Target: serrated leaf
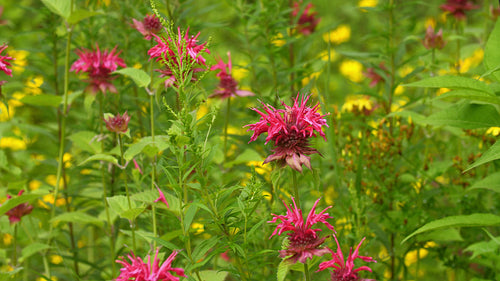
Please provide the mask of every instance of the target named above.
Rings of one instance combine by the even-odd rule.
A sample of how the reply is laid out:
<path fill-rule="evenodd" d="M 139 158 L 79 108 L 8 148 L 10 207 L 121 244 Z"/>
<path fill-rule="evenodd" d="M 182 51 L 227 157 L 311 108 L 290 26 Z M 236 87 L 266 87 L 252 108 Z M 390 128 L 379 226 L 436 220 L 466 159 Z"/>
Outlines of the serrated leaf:
<path fill-rule="evenodd" d="M 476 167 L 494 160 L 500 159 L 500 141 L 497 141 L 477 160 L 463 171 L 464 173 Z"/>
<path fill-rule="evenodd" d="M 71 10 L 70 9 L 71 1 L 65 0 L 42 0 L 42 3 L 52 12 L 64 18 L 65 19 L 67 19 L 70 15 Z"/>
<path fill-rule="evenodd" d="M 42 251 L 50 248 L 50 246 L 46 244 L 35 242 L 33 243 L 31 243 L 22 249 L 22 253 L 21 260 L 24 260 L 34 254 L 38 253 Z"/>
<path fill-rule="evenodd" d="M 435 99 L 454 98 L 461 98 L 466 99 L 472 101 L 476 101 L 485 102 L 493 104 L 500 105 L 500 98 L 499 98 L 495 95 L 489 94 L 489 93 L 471 90 L 454 90 L 445 93 L 435 98 Z"/>
<path fill-rule="evenodd" d="M 469 258 L 473 259 L 478 256 L 481 255 L 488 253 L 493 253 L 497 251 L 500 246 L 500 245 L 493 240 L 489 240 L 491 241 L 483 241 L 469 245 L 465 250 L 466 251 L 472 252 L 472 256 Z M 500 236 L 496 238 L 500 239 Z"/>
<path fill-rule="evenodd" d="M 114 73 L 118 73 L 126 76 L 131 78 L 135 83 L 138 87 L 146 87 L 150 84 L 151 80 L 150 76 L 144 71 L 140 69 L 132 68 L 124 68 L 114 72 Z"/>
<path fill-rule="evenodd" d="M 438 88 L 461 89 L 474 90 L 488 93 L 494 95 L 494 93 L 490 87 L 485 83 L 481 81 L 474 79 L 466 77 L 458 76 L 441 76 L 437 77 L 431 77 L 415 82 L 403 85 L 407 87 L 415 87 Z"/>
<path fill-rule="evenodd" d="M 500 125 L 500 115 L 497 110 L 493 105 L 483 104 L 476 104 L 465 101 L 451 106 L 430 116 L 425 120 L 428 124 L 435 125 L 444 125 L 458 127 L 464 129 L 470 129 L 494 127 Z"/>
<path fill-rule="evenodd" d="M 124 158 L 128 161 L 129 161 L 138 154 L 142 152 L 149 146 L 156 148 L 156 152 L 161 151 L 165 150 L 168 146 L 169 145 L 167 136 L 155 136 L 155 140 L 153 143 L 152 138 L 153 137 L 147 137 L 141 138 L 138 142 L 131 145 L 129 147 L 125 153 L 124 154 Z"/>
<path fill-rule="evenodd" d="M 143 212 L 145 208 L 143 207 L 137 207 L 135 201 L 131 200 L 130 203 L 130 208 L 129 205 L 128 200 L 126 196 L 121 195 L 117 195 L 115 196 L 106 198 L 109 205 L 112 210 L 117 213 L 120 217 L 125 218 L 131 220 L 135 219 L 139 214 Z"/>
<path fill-rule="evenodd" d="M 454 216 L 447 217 L 430 222 L 421 227 L 405 238 L 403 240 L 401 243 L 403 243 L 414 236 L 424 232 L 440 229 L 454 227 L 472 227 L 491 226 L 495 226 L 500 225 L 500 217 L 492 214 L 485 214 L 477 213 L 477 214 Z"/>
<path fill-rule="evenodd" d="M 45 193 L 41 194 L 24 194 L 20 196 L 14 196 L 3 203 L 0 207 L 0 216 L 1 216 L 11 209 L 23 203 L 29 202 L 35 199 L 42 197 L 42 196 L 47 194 L 48 193 Z"/>
<path fill-rule="evenodd" d="M 103 161 L 112 163 L 116 165 L 118 164 L 118 161 L 114 156 L 106 154 L 96 154 L 92 156 L 91 156 L 79 164 L 79 166 L 86 164 L 87 162 L 94 161 Z"/>
<path fill-rule="evenodd" d="M 38 106 L 46 106 L 57 107 L 61 104 L 62 100 L 61 96 L 52 95 L 46 94 L 42 94 L 38 95 L 26 96 L 21 99 L 20 102 L 27 104 Z"/>
<path fill-rule="evenodd" d="M 103 222 L 99 219 L 86 213 L 78 211 L 74 211 L 76 212 L 68 212 L 61 214 L 57 216 L 52 219 L 51 220 L 52 223 L 59 222 L 74 222 L 84 224 L 93 224 L 97 226 L 102 227 L 103 226 Z"/>
<path fill-rule="evenodd" d="M 484 64 L 486 69 L 490 71 L 494 69 L 500 64 L 500 54 L 498 51 L 498 46 L 500 46 L 500 22 L 497 21 L 494 28 L 491 32 L 487 42 L 485 46 L 484 53 Z M 498 82 L 500 82 L 500 72 L 494 72 L 492 76 Z"/>

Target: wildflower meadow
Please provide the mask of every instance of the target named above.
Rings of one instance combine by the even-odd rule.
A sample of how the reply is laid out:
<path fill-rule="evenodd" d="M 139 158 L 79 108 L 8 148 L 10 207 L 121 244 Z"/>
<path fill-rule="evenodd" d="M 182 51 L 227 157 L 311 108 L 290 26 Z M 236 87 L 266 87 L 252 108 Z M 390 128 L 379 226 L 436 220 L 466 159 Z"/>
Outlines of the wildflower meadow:
<path fill-rule="evenodd" d="M 435 1 L 365 0 L 1 0 L 0 9 L 0 280 L 237 281 L 473 280 L 500 280 L 500 6 L 496 0 L 439 0 Z"/>

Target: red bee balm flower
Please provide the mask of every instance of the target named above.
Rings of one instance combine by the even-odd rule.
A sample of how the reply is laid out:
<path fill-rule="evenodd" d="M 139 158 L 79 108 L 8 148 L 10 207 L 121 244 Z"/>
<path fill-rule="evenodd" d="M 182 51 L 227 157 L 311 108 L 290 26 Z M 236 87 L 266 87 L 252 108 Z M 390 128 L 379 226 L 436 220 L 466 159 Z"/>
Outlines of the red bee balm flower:
<path fill-rule="evenodd" d="M 94 51 L 83 49 L 75 51 L 79 57 L 79 59 L 73 63 L 70 70 L 77 73 L 82 72 L 86 72 L 90 78 L 89 85 L 86 90 L 90 91 L 93 95 L 100 91 L 104 94 L 108 91 L 113 93 L 117 93 L 116 87 L 109 82 L 114 79 L 111 75 L 119 66 L 126 67 L 126 65 L 122 59 L 118 57 L 121 52 L 115 53 L 116 47 L 109 52 L 105 50 L 102 53 L 96 43 L 96 50 Z"/>
<path fill-rule="evenodd" d="M 330 261 L 322 262 L 319 266 L 319 271 L 325 270 L 327 268 L 333 268 L 331 275 L 332 281 L 353 281 L 360 280 L 356 272 L 363 271 L 367 271 L 372 272 L 371 268 L 367 266 L 362 266 L 354 270 L 354 260 L 358 258 L 366 262 L 377 262 L 373 258 L 359 255 L 359 249 L 365 238 L 363 238 L 356 248 L 353 254 L 352 247 L 346 261 L 344 261 L 344 257 L 338 241 L 336 236 L 333 235 L 337 244 L 337 252 L 333 252 L 332 250 L 328 248 L 332 255 L 332 260 Z"/>
<path fill-rule="evenodd" d="M 222 61 L 222 59 L 215 65 L 211 67 L 211 70 L 220 70 L 220 72 L 215 76 L 219 77 L 220 81 L 219 85 L 214 94 L 210 95 L 209 98 L 216 97 L 223 99 L 236 96 L 244 97 L 247 96 L 254 96 L 255 94 L 249 91 L 241 90 L 237 89 L 237 81 L 233 78 L 231 74 L 232 68 L 230 53 L 228 51 L 228 62 L 227 64 Z"/>
<path fill-rule="evenodd" d="M 308 3 L 303 12 L 300 16 L 297 23 L 297 27 L 298 31 L 304 35 L 309 35 L 313 33 L 320 20 L 317 16 L 317 12 L 309 12 L 314 7 L 312 3 Z M 293 4 L 292 18 L 296 18 L 301 9 L 300 5 L 302 1 L 296 2 Z"/>
<path fill-rule="evenodd" d="M 0 46 L 0 70 L 4 72 L 5 74 L 11 76 L 12 78 L 12 70 L 7 67 L 10 66 L 12 65 L 7 61 L 9 60 L 13 60 L 15 59 L 9 56 L 2 56 L 1 53 L 9 46 L 4 44 Z"/>
<path fill-rule="evenodd" d="M 302 97 L 299 104 L 299 94 L 295 99 L 292 107 L 282 104 L 286 108 L 278 110 L 269 105 L 263 104 L 264 113 L 254 108 L 252 109 L 261 115 L 259 122 L 247 125 L 249 127 L 248 131 L 254 130 L 254 132 L 249 142 L 255 141 L 259 135 L 265 132 L 268 134 L 265 144 L 272 140 L 274 143 L 273 154 L 268 156 L 265 160 L 264 164 L 276 160 L 279 166 L 289 165 L 293 169 L 302 172 L 302 164 L 311 169 L 310 159 L 309 154 L 319 153 L 316 149 L 309 147 L 309 137 L 316 137 L 316 132 L 326 140 L 325 134 L 322 130 L 323 125 L 327 126 L 324 116 L 317 112 L 319 108 L 319 103 L 315 106 L 311 108 L 306 105 L 310 96 Z"/>
<path fill-rule="evenodd" d="M 280 251 L 280 258 L 287 258 L 288 262 L 295 263 L 298 261 L 302 263 L 306 263 L 307 259 L 311 259 L 314 256 L 322 256 L 330 251 L 326 248 L 321 248 L 320 246 L 327 237 L 319 238 L 317 233 L 321 229 L 313 229 L 312 226 L 320 222 L 326 225 L 330 230 L 334 230 L 333 226 L 328 223 L 326 219 L 332 218 L 329 214 L 324 212 L 332 206 L 326 208 L 318 214 L 315 214 L 315 209 L 320 200 L 318 198 L 304 222 L 302 210 L 297 207 L 293 197 L 292 196 L 293 206 L 288 206 L 283 202 L 287 210 L 286 216 L 273 214 L 274 218 L 268 223 L 276 223 L 278 219 L 282 221 L 275 229 L 270 238 L 275 235 L 280 235 L 285 232 L 289 231 L 287 234 L 289 243 L 288 248 Z"/>
<path fill-rule="evenodd" d="M 149 40 L 153 37 L 152 35 L 160 32 L 162 27 L 161 23 L 155 15 L 146 15 L 142 22 L 132 18 L 133 22 L 132 27 L 139 31 L 144 37 L 144 39 Z"/>
<path fill-rule="evenodd" d="M 107 129 L 111 132 L 120 133 L 126 133 L 128 129 L 128 124 L 130 120 L 130 116 L 129 116 L 126 111 L 123 115 L 118 114 L 117 116 L 111 116 L 104 120 L 106 124 Z"/>
<path fill-rule="evenodd" d="M 466 17 L 465 12 L 469 10 L 478 9 L 479 7 L 478 5 L 474 5 L 474 3 L 470 1 L 466 0 L 447 0 L 446 3 L 441 5 L 440 7 L 443 11 L 447 11 L 453 15 L 457 20 L 464 20 Z"/>
<path fill-rule="evenodd" d="M 179 281 L 179 277 L 174 276 L 172 273 L 182 277 L 188 277 L 184 274 L 184 270 L 180 268 L 172 268 L 171 265 L 178 252 L 174 251 L 161 266 L 159 266 L 158 253 L 159 249 L 156 249 L 156 253 L 152 262 L 150 254 L 147 257 L 147 263 L 144 263 L 142 259 L 135 256 L 133 252 L 127 257 L 130 259 L 130 263 L 126 262 L 125 259 L 116 261 L 124 266 L 120 270 L 120 274 L 115 281 L 126 281 L 130 280 L 143 281 Z"/>
<path fill-rule="evenodd" d="M 9 218 L 10 224 L 14 224 L 20 221 L 22 217 L 32 212 L 33 206 L 32 206 L 27 203 L 21 203 L 13 208 L 6 212 L 6 214 Z M 21 196 L 23 194 L 24 190 L 20 190 L 17 196 Z M 7 194 L 7 198 L 10 199 L 13 197 Z"/>

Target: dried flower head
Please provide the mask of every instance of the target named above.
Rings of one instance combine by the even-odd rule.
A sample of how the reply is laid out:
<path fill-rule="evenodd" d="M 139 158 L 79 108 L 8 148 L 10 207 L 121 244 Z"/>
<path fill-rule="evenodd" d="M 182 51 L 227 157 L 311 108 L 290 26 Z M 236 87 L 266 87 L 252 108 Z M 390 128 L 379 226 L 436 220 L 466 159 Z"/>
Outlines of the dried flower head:
<path fill-rule="evenodd" d="M 126 281 L 130 280 L 143 281 L 179 281 L 179 276 L 186 277 L 182 268 L 173 268 L 172 263 L 178 253 L 176 250 L 165 260 L 161 266 L 159 265 L 158 254 L 159 250 L 158 247 L 152 261 L 150 255 L 147 256 L 147 264 L 141 258 L 135 256 L 133 252 L 128 256 L 130 263 L 124 260 L 116 260 L 116 262 L 122 264 L 123 268 L 120 269 L 120 274 L 115 281 Z M 174 272 L 177 276 L 173 276 Z"/>
<path fill-rule="evenodd" d="M 363 72 L 364 75 L 371 80 L 370 84 L 368 85 L 372 88 L 376 86 L 379 83 L 385 80 L 379 73 L 382 72 L 387 72 L 387 70 L 383 62 L 381 62 L 378 68 L 373 67 L 367 68 L 367 70 Z"/>
<path fill-rule="evenodd" d="M 33 208 L 33 206 L 26 202 L 18 205 L 11 209 L 5 213 L 9 218 L 10 224 L 14 224 L 20 221 L 22 217 L 31 213 Z M 17 196 L 21 196 L 23 194 L 24 190 L 20 190 Z M 7 194 L 7 198 L 10 199 L 13 197 Z"/>
<path fill-rule="evenodd" d="M 228 64 L 224 63 L 221 58 L 217 64 L 211 67 L 211 70 L 220 70 L 216 75 L 220 80 L 219 84 L 214 94 L 210 95 L 209 98 L 217 97 L 223 99 L 232 97 L 237 96 L 243 97 L 248 96 L 254 96 L 255 94 L 249 91 L 243 90 L 238 90 L 238 84 L 231 74 L 232 68 L 232 64 L 230 54 L 228 51 Z"/>
<path fill-rule="evenodd" d="M 126 111 L 123 115 L 118 114 L 115 116 L 110 115 L 107 119 L 103 118 L 106 124 L 106 128 L 111 132 L 113 132 L 121 134 L 126 133 L 128 129 L 128 124 L 130 120 L 130 117 Z"/>
<path fill-rule="evenodd" d="M 309 35 L 314 32 L 316 27 L 320 23 L 320 19 L 321 18 L 317 17 L 318 12 L 311 12 L 311 9 L 315 6 L 311 3 L 308 3 L 299 18 L 297 22 L 296 29 L 304 35 Z M 298 2 L 293 2 L 292 18 L 296 18 L 301 9 L 302 0 Z"/>
<path fill-rule="evenodd" d="M 4 44 L 0 46 L 0 69 L 2 71 L 7 75 L 8 75 L 12 77 L 12 70 L 7 67 L 9 67 L 11 66 L 10 62 L 7 61 L 10 60 L 14 60 L 14 58 L 9 56 L 5 56 L 1 55 L 1 53 L 9 46 L 5 44 Z"/>
<path fill-rule="evenodd" d="M 153 34 L 157 34 L 161 31 L 162 27 L 162 26 L 158 18 L 154 15 L 146 15 L 144 19 L 141 21 L 135 20 L 137 19 L 132 19 L 133 21 L 132 27 L 139 31 L 144 37 L 144 39 L 149 40 L 153 38 Z"/>
<path fill-rule="evenodd" d="M 478 5 L 474 5 L 473 1 L 465 0 L 447 0 L 446 3 L 441 5 L 440 8 L 444 11 L 446 11 L 453 15 L 457 20 L 462 20 L 466 19 L 466 15 L 465 12 L 471 10 L 480 8 L 480 6 Z"/>
<path fill-rule="evenodd" d="M 86 90 L 90 91 L 93 95 L 100 91 L 104 94 L 108 91 L 113 93 L 117 93 L 116 87 L 110 82 L 113 78 L 111 75 L 119 66 L 126 67 L 124 60 L 118 57 L 121 52 L 115 53 L 117 47 L 113 48 L 109 53 L 107 50 L 101 51 L 96 43 L 96 50 L 91 50 L 83 49 L 75 51 L 80 58 L 72 64 L 70 70 L 78 73 L 83 72 L 87 73 L 90 79 L 88 82 L 90 83 Z"/>
<path fill-rule="evenodd" d="M 287 215 L 279 215 L 271 214 L 275 217 L 268 223 L 275 223 L 279 220 L 281 220 L 270 237 L 287 232 L 288 238 L 288 245 L 286 249 L 280 251 L 280 257 L 283 258 L 292 263 L 300 262 L 305 263 L 314 256 L 321 256 L 329 252 L 327 248 L 320 247 L 323 242 L 325 241 L 326 237 L 320 238 L 317 233 L 322 229 L 313 229 L 312 227 L 318 223 L 322 223 L 331 230 L 334 230 L 333 226 L 326 221 L 326 219 L 332 218 L 329 214 L 324 212 L 332 206 L 326 208 L 318 214 L 315 213 L 315 209 L 320 200 L 319 198 L 315 203 L 304 222 L 302 210 L 298 208 L 293 197 L 292 198 L 293 206 L 289 206 L 284 202 L 283 202 L 287 210 Z"/>
<path fill-rule="evenodd" d="M 436 34 L 434 28 L 430 25 L 429 25 L 426 31 L 425 37 L 422 43 L 426 49 L 435 49 L 433 48 L 442 49 L 446 44 L 446 43 L 443 39 L 443 32 L 441 28 Z"/>
<path fill-rule="evenodd" d="M 332 281 L 353 281 L 360 280 L 357 273 L 360 271 L 367 271 L 372 272 L 371 268 L 367 266 L 362 266 L 355 269 L 354 260 L 358 258 L 366 262 L 377 262 L 373 258 L 359 255 L 359 249 L 365 238 L 363 238 L 356 248 L 354 252 L 352 252 L 352 247 L 350 250 L 349 255 L 346 260 L 345 260 L 337 238 L 334 234 L 333 236 L 337 244 L 337 251 L 335 252 L 328 248 L 332 256 L 332 260 L 323 262 L 319 265 L 319 272 L 328 268 L 333 268 L 331 275 Z"/>
<path fill-rule="evenodd" d="M 260 114 L 262 118 L 256 123 L 245 126 L 249 127 L 248 131 L 254 131 L 250 141 L 249 142 L 255 141 L 260 134 L 267 132 L 266 144 L 270 141 L 274 142 L 273 154 L 270 155 L 265 159 L 264 164 L 275 160 L 279 166 L 289 165 L 293 169 L 302 172 L 302 164 L 312 170 L 309 154 L 320 153 L 315 149 L 309 146 L 309 138 L 316 137 L 316 132 L 326 140 L 326 136 L 322 129 L 323 125 L 327 126 L 325 116 L 318 113 L 319 107 L 319 103 L 312 107 L 306 106 L 310 96 L 304 96 L 299 100 L 299 94 L 295 99 L 292 107 L 282 104 L 286 109 L 275 109 L 274 107 L 262 103 L 264 112 L 254 108 L 252 109 Z"/>

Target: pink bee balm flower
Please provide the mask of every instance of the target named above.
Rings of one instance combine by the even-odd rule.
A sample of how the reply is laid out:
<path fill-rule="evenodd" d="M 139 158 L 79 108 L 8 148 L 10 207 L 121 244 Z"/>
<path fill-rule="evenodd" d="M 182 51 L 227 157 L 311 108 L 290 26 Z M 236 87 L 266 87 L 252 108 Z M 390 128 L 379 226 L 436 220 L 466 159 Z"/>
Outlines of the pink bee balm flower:
<path fill-rule="evenodd" d="M 248 131 L 254 131 L 250 141 L 249 142 L 255 141 L 260 134 L 267 132 L 266 144 L 270 141 L 274 142 L 273 154 L 268 156 L 265 160 L 264 164 L 273 161 L 277 161 L 278 165 L 282 167 L 288 165 L 293 169 L 302 172 L 302 164 L 311 169 L 310 159 L 309 154 L 319 153 L 316 149 L 309 147 L 309 138 L 316 137 L 316 132 L 326 140 L 325 134 L 322 130 L 323 125 L 327 126 L 324 116 L 317 112 L 319 108 L 319 103 L 312 108 L 306 105 L 310 96 L 303 97 L 299 102 L 299 94 L 295 99 L 292 107 L 282 104 L 286 108 L 278 110 L 271 106 L 263 104 L 264 113 L 254 108 L 252 109 L 260 114 L 261 118 L 256 124 L 245 125 L 249 127 Z"/>
<path fill-rule="evenodd" d="M 287 206 L 285 202 L 283 202 L 287 210 L 287 215 L 279 215 L 271 214 L 275 217 L 268 223 L 275 223 L 279 220 L 281 220 L 272 234 L 270 238 L 275 235 L 280 235 L 285 232 L 287 232 L 289 244 L 287 249 L 280 251 L 280 257 L 283 258 L 292 263 L 300 262 L 305 263 L 314 256 L 321 256 L 329 252 L 327 248 L 321 248 L 320 245 L 325 241 L 326 237 L 321 238 L 316 234 L 322 229 L 313 229 L 312 226 L 320 222 L 327 226 L 330 230 L 334 230 L 333 226 L 326 221 L 326 219 L 332 218 L 329 214 L 324 212 L 332 206 L 326 208 L 318 214 L 315 214 L 315 209 L 320 200 L 318 198 L 304 222 L 302 210 L 298 208 L 293 197 L 292 196 L 293 206 Z"/>
<path fill-rule="evenodd" d="M 446 3 L 441 5 L 440 8 L 444 11 L 446 11 L 453 15 L 457 20 L 464 20 L 466 17 L 465 12 L 470 10 L 477 9 L 480 7 L 472 2 L 467 0 L 447 0 Z"/>
<path fill-rule="evenodd" d="M 153 34 L 158 34 L 161 30 L 162 26 L 158 18 L 157 19 L 155 15 L 146 15 L 142 22 L 132 18 L 133 22 L 132 27 L 139 31 L 144 37 L 144 39 L 149 40 L 153 38 Z"/>
<path fill-rule="evenodd" d="M 349 255 L 345 261 L 344 257 L 338 241 L 336 236 L 333 235 L 337 244 L 337 252 L 333 252 L 332 250 L 328 248 L 332 255 L 332 260 L 330 261 L 322 262 L 319 266 L 319 271 L 325 270 L 327 268 L 333 268 L 331 275 L 332 281 L 353 281 L 360 280 L 357 273 L 360 271 L 367 271 L 372 272 L 371 268 L 367 266 L 362 266 L 355 269 L 354 260 L 358 258 L 366 262 L 377 262 L 373 258 L 359 255 L 359 249 L 365 238 L 363 238 L 356 248 L 353 254 L 351 247 Z"/>
<path fill-rule="evenodd" d="M 31 213 L 33 208 L 33 206 L 25 202 L 18 205 L 11 209 L 5 213 L 9 218 L 10 224 L 14 224 L 20 221 L 22 217 Z M 18 194 L 19 197 L 23 194 L 24 190 L 20 190 Z M 7 194 L 7 198 L 10 199 L 13 197 Z"/>
<path fill-rule="evenodd" d="M 297 30 L 304 35 L 309 35 L 313 33 L 320 20 L 317 16 L 317 12 L 311 12 L 310 10 L 314 7 L 312 3 L 308 3 L 303 12 L 300 16 L 297 22 Z M 301 9 L 300 4 L 303 2 L 301 1 L 293 3 L 293 9 L 292 14 L 293 18 L 297 17 L 297 16 Z"/>
<path fill-rule="evenodd" d="M 168 201 L 166 199 L 163 193 L 159 187 L 157 186 L 158 191 L 159 193 L 159 197 L 154 201 L 155 203 L 160 201 L 164 203 L 168 208 L 169 206 Z"/>
<path fill-rule="evenodd" d="M 216 75 L 220 80 L 218 87 L 215 91 L 215 93 L 209 96 L 209 98 L 216 97 L 223 99 L 232 97 L 237 96 L 243 97 L 248 96 L 254 96 L 255 94 L 249 91 L 241 90 L 237 89 L 237 81 L 231 76 L 232 66 L 230 52 L 228 52 L 228 64 L 224 63 L 221 58 L 217 64 L 211 67 L 211 70 L 221 70 Z"/>
<path fill-rule="evenodd" d="M 98 45 L 96 43 L 96 51 L 84 49 L 78 50 L 76 52 L 79 57 L 79 59 L 73 63 L 70 69 L 71 71 L 75 71 L 77 74 L 81 72 L 86 72 L 91 80 L 87 81 L 90 83 L 86 90 L 90 91 L 93 95 L 100 91 L 104 94 L 108 91 L 113 93 L 117 93 L 117 88 L 109 82 L 114 78 L 110 75 L 119 67 L 127 67 L 122 58 L 117 57 L 121 52 L 115 53 L 116 47 L 109 52 L 105 50 L 101 52 Z"/>
<path fill-rule="evenodd" d="M 178 37 L 174 38 L 170 37 L 166 38 L 153 34 L 157 43 L 157 45 L 151 48 L 148 52 L 149 57 L 155 59 L 165 65 L 166 69 L 161 71 L 163 75 L 169 77 L 165 85 L 168 86 L 174 85 L 177 79 L 181 77 L 185 78 L 191 70 L 193 73 L 201 71 L 203 70 L 198 67 L 193 67 L 193 65 L 206 66 L 206 59 L 202 56 L 202 52 L 210 53 L 208 49 L 205 48 L 206 43 L 199 45 L 197 45 L 199 33 L 195 36 L 188 37 L 189 28 L 183 36 L 181 33 L 180 28 L 178 28 Z"/>
<path fill-rule="evenodd" d="M 156 249 L 156 253 L 152 262 L 150 254 L 147 257 L 147 263 L 144 263 L 140 257 L 136 257 L 133 252 L 128 256 L 130 263 L 124 260 L 116 260 L 116 262 L 121 264 L 124 266 L 120 270 L 120 274 L 115 281 L 126 281 L 130 280 L 141 281 L 179 281 L 179 277 L 174 276 L 172 273 L 182 277 L 188 277 L 184 274 L 184 270 L 180 268 L 173 268 L 172 263 L 178 252 L 174 251 L 160 267 L 158 257 L 159 249 Z"/>
<path fill-rule="evenodd" d="M 130 117 L 126 111 L 123 115 L 117 114 L 117 116 L 111 116 L 104 120 L 106 124 L 106 128 L 111 132 L 120 133 L 126 133 L 128 129 L 128 124 L 130 120 Z"/>
<path fill-rule="evenodd" d="M 2 71 L 7 75 L 12 77 L 12 70 L 7 67 L 11 66 L 10 62 L 7 61 L 9 60 L 13 60 L 15 59 L 9 56 L 2 56 L 1 53 L 9 46 L 5 44 L 4 44 L 0 46 L 0 70 Z"/>

